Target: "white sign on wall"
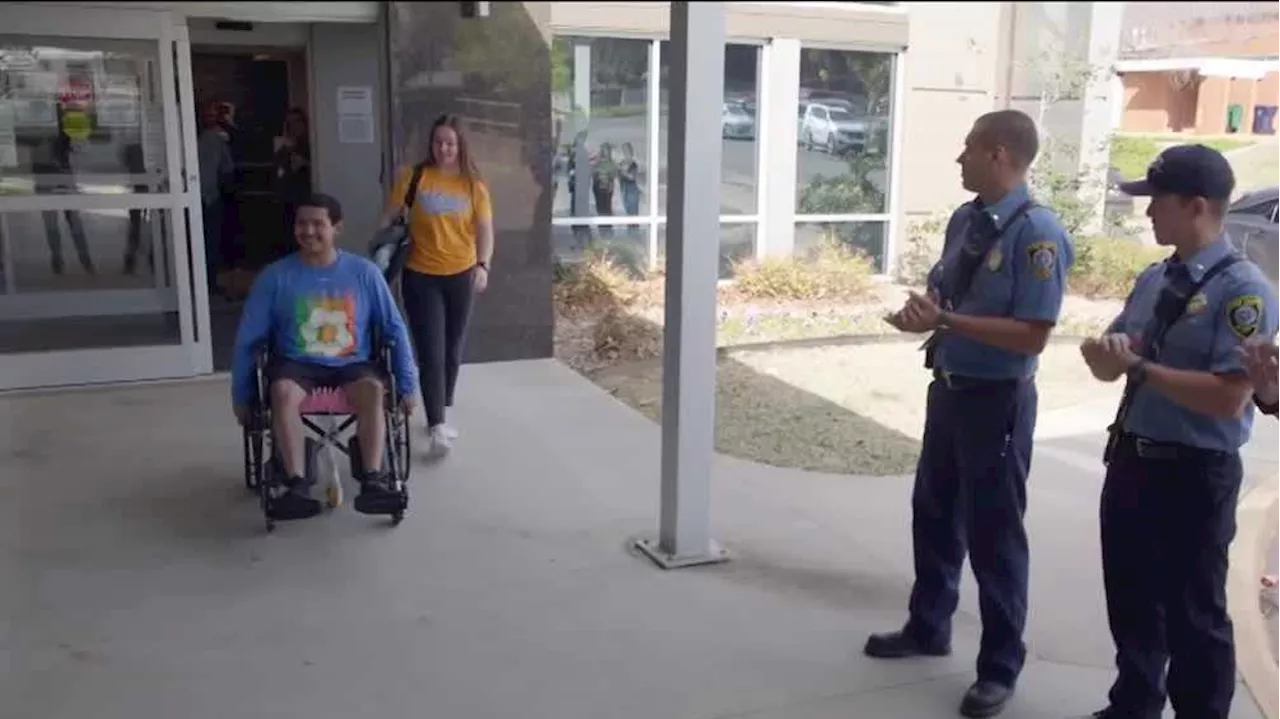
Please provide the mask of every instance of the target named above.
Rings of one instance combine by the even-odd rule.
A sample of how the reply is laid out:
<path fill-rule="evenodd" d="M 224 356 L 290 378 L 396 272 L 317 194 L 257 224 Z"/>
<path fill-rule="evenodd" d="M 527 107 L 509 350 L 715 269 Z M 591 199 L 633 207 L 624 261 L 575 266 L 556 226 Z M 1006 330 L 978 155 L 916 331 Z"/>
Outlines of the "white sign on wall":
<path fill-rule="evenodd" d="M 47 72 L 20 72 L 11 74 L 12 81 L 13 109 L 15 124 L 20 127 L 33 127 L 50 128 L 57 127 L 57 107 L 59 87 L 59 77 L 57 73 Z"/>
<path fill-rule="evenodd" d="M 369 86 L 342 86 L 337 88 L 338 141 L 343 144 L 374 144 L 374 115 L 373 88 Z"/>
<path fill-rule="evenodd" d="M 140 122 L 140 111 L 139 104 L 141 98 L 137 76 L 128 75 L 108 75 L 101 82 L 96 110 L 97 122 L 100 127 L 117 128 L 136 128 Z"/>

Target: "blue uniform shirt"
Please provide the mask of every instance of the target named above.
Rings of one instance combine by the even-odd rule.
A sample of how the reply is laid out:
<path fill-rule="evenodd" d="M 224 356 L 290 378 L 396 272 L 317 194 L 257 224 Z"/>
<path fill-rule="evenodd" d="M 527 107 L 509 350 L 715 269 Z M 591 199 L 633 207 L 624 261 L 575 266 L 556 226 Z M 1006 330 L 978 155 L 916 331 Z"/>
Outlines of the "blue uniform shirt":
<path fill-rule="evenodd" d="M 1189 299 L 1185 313 L 1167 332 L 1158 356 L 1150 359 L 1169 368 L 1221 374 L 1245 372 L 1236 348 L 1246 339 L 1253 337 L 1272 338 L 1277 333 L 1277 296 L 1258 266 L 1248 261 L 1240 261 L 1215 276 Z M 1125 431 L 1156 441 L 1175 442 L 1207 449 L 1234 452 L 1248 440 L 1255 413 L 1251 402 L 1240 417 L 1229 419 L 1215 418 L 1184 408 L 1147 385 L 1137 390 L 1124 423 Z M 1210 267 L 1233 251 L 1225 238 L 1221 238 L 1184 263 L 1174 259 L 1150 266 L 1138 277 L 1121 313 L 1108 330 L 1129 334 L 1136 348 L 1152 316 L 1162 289 L 1171 282 L 1180 282 L 1186 288 L 1201 280 Z"/>
<path fill-rule="evenodd" d="M 1056 323 L 1062 304 L 1068 271 L 1074 262 L 1074 250 L 1063 227 L 1051 210 L 1036 205 L 1006 227 L 1010 217 L 1030 196 L 1024 184 L 988 207 L 974 201 L 961 206 L 952 216 L 947 226 L 942 257 L 930 273 L 928 284 L 931 289 L 938 290 L 955 267 L 961 255 L 975 240 L 973 232 L 984 224 L 983 213 L 1003 231 L 976 270 L 968 292 L 954 309 L 957 314 L 999 317 Z M 965 338 L 953 332 L 941 332 L 934 363 L 938 369 L 957 375 L 994 379 L 1009 379 L 1031 376 L 1038 366 L 1038 357 L 1011 352 Z"/>

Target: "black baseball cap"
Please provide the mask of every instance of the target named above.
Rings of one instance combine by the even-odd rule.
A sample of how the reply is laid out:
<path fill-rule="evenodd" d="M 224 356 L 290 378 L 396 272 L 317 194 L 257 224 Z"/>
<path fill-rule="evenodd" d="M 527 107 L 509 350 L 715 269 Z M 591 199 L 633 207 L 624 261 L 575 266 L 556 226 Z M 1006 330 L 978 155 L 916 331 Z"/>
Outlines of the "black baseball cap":
<path fill-rule="evenodd" d="M 1230 198 L 1235 186 L 1234 172 L 1226 158 L 1217 150 L 1201 144 L 1189 144 L 1170 147 L 1163 151 L 1149 166 L 1145 179 L 1121 183 L 1118 188 L 1127 194 L 1135 196 L 1150 196 L 1158 194 L 1172 194 L 1187 197 L 1201 197 L 1211 200 L 1225 200 Z"/>

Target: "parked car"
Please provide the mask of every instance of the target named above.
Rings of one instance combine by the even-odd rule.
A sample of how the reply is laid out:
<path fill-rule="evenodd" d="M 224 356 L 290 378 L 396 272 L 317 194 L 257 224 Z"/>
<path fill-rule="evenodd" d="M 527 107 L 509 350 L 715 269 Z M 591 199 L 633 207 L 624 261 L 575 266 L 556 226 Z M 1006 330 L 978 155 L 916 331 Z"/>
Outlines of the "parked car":
<path fill-rule="evenodd" d="M 1235 248 L 1259 267 L 1275 286 L 1278 282 L 1277 246 L 1280 242 L 1277 220 L 1278 190 L 1276 185 L 1244 194 L 1229 206 L 1225 226 L 1229 240 Z"/>
<path fill-rule="evenodd" d="M 811 102 L 800 106 L 799 119 L 798 142 L 807 149 L 821 147 L 831 154 L 843 153 L 851 150 L 860 152 L 866 149 L 868 124 L 865 120 L 854 116 L 848 109 L 839 105 L 830 105 L 825 103 Z"/>
<path fill-rule="evenodd" d="M 722 110 L 722 138 L 729 139 L 751 140 L 755 138 L 756 130 L 756 120 L 754 108 L 743 101 L 728 100 L 723 103 Z"/>
<path fill-rule="evenodd" d="M 1105 212 L 1107 216 L 1115 215 L 1127 218 L 1133 215 L 1135 208 L 1134 198 L 1119 189 L 1120 184 L 1126 181 L 1121 172 L 1115 167 L 1110 167 L 1108 171 L 1105 201 Z"/>

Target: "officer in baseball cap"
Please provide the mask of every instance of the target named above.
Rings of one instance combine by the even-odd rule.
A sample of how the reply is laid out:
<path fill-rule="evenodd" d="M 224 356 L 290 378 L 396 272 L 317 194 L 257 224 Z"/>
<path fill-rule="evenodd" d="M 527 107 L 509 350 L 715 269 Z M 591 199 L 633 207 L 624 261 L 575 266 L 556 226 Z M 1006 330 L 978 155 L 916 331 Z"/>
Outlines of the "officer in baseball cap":
<path fill-rule="evenodd" d="M 1117 653 L 1118 676 L 1109 692 L 1109 705 L 1094 718 L 1160 717 L 1167 694 L 1178 716 L 1227 719 L 1235 685 L 1234 632 L 1226 607 L 1227 550 L 1235 532 L 1235 509 L 1242 478 L 1239 449 L 1249 438 L 1254 416 L 1253 391 L 1240 346 L 1273 338 L 1277 330 L 1277 296 L 1260 269 L 1234 252 L 1224 233 L 1223 220 L 1235 183 L 1231 166 L 1218 151 L 1196 144 L 1169 147 L 1151 164 L 1144 179 L 1120 185 L 1123 192 L 1152 198 L 1147 212 L 1157 243 L 1175 249 L 1170 258 L 1149 267 L 1139 275 L 1124 307 L 1103 336 L 1083 341 L 1080 351 L 1095 377 L 1108 383 L 1125 376 L 1126 384 L 1104 458 L 1106 469 L 1100 512 L 1103 573 L 1109 622 Z"/>

